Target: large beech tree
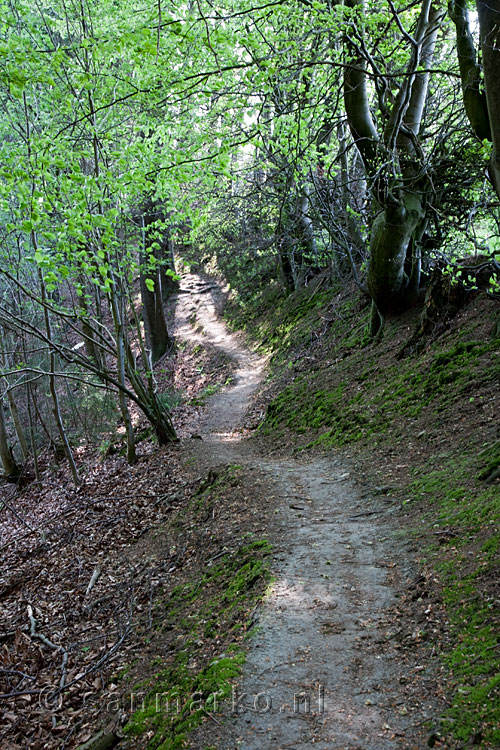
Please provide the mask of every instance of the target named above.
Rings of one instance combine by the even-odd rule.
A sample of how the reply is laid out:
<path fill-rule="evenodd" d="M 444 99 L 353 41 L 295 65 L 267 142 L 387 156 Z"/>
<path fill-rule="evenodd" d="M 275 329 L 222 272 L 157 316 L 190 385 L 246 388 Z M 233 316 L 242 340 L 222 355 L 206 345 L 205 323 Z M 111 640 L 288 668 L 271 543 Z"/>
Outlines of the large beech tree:
<path fill-rule="evenodd" d="M 418 288 L 420 273 L 420 240 L 426 228 L 427 218 L 427 202 L 431 197 L 431 188 L 426 178 L 422 148 L 419 139 L 428 91 L 430 72 L 442 10 L 431 0 L 422 0 L 413 34 L 406 30 L 396 10 L 392 22 L 411 50 L 397 89 L 389 77 L 383 78 L 390 70 L 383 71 L 377 85 L 379 100 L 379 117 L 377 122 L 372 113 L 367 71 L 370 59 L 366 44 L 367 26 L 364 0 L 346 0 L 349 24 L 345 38 L 347 61 L 344 77 L 344 100 L 348 124 L 354 141 L 361 154 L 369 181 L 374 208 L 369 250 L 368 290 L 380 314 L 403 307 L 407 303 L 409 293 Z M 408 260 L 412 271 L 407 274 Z"/>
<path fill-rule="evenodd" d="M 500 199 L 500 89 L 498 83 L 500 79 L 500 9 L 496 3 L 483 0 L 477 0 L 476 6 L 479 24 L 479 41 L 482 63 L 480 62 L 471 28 L 468 0 L 449 0 L 448 9 L 456 28 L 457 49 L 465 110 L 475 136 L 482 141 L 486 140 L 492 142 L 492 149 L 489 165 L 489 176 L 496 193 Z"/>

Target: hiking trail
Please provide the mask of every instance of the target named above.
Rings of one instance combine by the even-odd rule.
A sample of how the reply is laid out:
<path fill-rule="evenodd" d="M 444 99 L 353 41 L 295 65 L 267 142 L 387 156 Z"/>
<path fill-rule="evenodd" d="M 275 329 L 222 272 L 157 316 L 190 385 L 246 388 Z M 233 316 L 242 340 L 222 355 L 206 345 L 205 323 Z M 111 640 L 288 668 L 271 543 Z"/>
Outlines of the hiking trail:
<path fill-rule="evenodd" d="M 192 749 L 261 750 L 272 747 L 281 750 L 386 750 L 390 748 L 421 748 L 427 745 L 426 736 L 435 711 L 431 697 L 424 699 L 426 682 L 431 680 L 415 651 L 415 661 L 402 660 L 400 646 L 394 632 L 394 612 L 400 587 L 415 577 L 409 543 L 398 522 L 399 505 L 379 491 L 372 490 L 338 455 L 273 458 L 261 456 L 256 441 L 245 440 L 237 431 L 265 372 L 265 360 L 248 350 L 237 335 L 230 333 L 216 313 L 221 293 L 216 284 L 193 274 L 183 278 L 177 304 L 178 336 L 220 347 L 238 365 L 230 386 L 209 399 L 199 430 L 202 441 L 190 441 L 193 454 L 205 466 L 238 463 L 247 471 L 264 472 L 269 488 L 269 502 L 274 504 L 275 523 L 267 534 L 275 549 L 272 566 L 274 585 L 257 613 L 257 634 L 250 639 L 243 673 L 221 721 L 220 717 L 209 719 L 190 736 Z M 406 686 L 416 680 L 420 686 L 419 695 Z"/>

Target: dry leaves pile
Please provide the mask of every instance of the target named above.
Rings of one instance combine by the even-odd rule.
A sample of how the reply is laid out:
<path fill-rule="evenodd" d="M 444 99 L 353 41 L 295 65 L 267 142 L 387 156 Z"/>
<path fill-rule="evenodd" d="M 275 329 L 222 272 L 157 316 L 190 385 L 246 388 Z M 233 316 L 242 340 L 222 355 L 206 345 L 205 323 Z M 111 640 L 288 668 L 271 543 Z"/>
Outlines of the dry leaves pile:
<path fill-rule="evenodd" d="M 122 458 L 114 457 L 96 465 L 80 492 L 71 489 L 62 470 L 61 486 L 32 487 L 8 502 L 15 515 L 5 506 L 2 515 L 2 567 L 0 577 L 1 626 L 0 633 L 0 691 L 6 710 L 0 724 L 0 742 L 1 746 L 38 748 L 66 746 L 80 719 L 88 720 L 88 705 L 105 684 L 118 656 L 128 649 L 137 647 L 137 634 L 151 626 L 151 606 L 155 589 L 176 565 L 176 550 L 163 557 L 160 564 L 138 548 L 140 540 L 152 529 L 163 525 L 190 486 L 180 469 L 178 449 L 144 445 L 137 465 L 129 468 Z"/>

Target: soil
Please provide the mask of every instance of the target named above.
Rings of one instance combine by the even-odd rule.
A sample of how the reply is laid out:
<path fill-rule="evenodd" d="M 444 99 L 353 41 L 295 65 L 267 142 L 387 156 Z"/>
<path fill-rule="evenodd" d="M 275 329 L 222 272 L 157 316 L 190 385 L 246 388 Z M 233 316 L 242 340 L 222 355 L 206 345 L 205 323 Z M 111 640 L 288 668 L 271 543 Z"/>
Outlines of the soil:
<path fill-rule="evenodd" d="M 244 418 L 265 372 L 265 361 L 254 354 L 217 318 L 218 289 L 193 276 L 183 282 L 180 316 L 194 315 L 202 328 L 197 334 L 199 341 L 205 338 L 237 363 L 231 385 L 209 400 L 198 431 L 203 440 L 194 442 L 192 452 L 201 466 L 239 464 L 248 475 L 258 471 L 268 488 L 268 498 L 254 498 L 257 503 L 264 501 L 272 512 L 267 535 L 274 547 L 273 585 L 258 614 L 258 632 L 250 643 L 244 672 L 221 716 L 209 719 L 190 737 L 193 750 L 205 748 L 254 750 L 270 747 L 299 750 L 313 746 L 327 750 L 355 749 L 420 748 L 426 745 L 429 729 L 440 710 L 434 680 L 417 621 L 423 612 L 412 612 L 403 624 L 397 602 L 403 589 L 418 577 L 411 545 L 400 524 L 401 506 L 380 491 L 364 485 L 351 465 L 339 456 L 271 459 L 262 454 L 270 448 L 244 438 Z M 401 647 L 401 633 L 409 638 L 410 647 Z"/>
<path fill-rule="evenodd" d="M 172 665 L 179 651 L 189 652 L 193 675 L 224 652 L 236 637 L 221 609 L 211 635 L 201 637 L 192 655 L 191 612 L 162 630 L 172 591 L 200 581 L 212 562 L 234 554 L 252 539 L 267 538 L 273 545 L 272 573 L 274 581 L 257 613 L 252 610 L 266 583 L 260 580 L 247 608 L 242 604 L 238 644 L 247 650 L 247 663 L 229 701 L 195 730 L 188 740 L 192 750 L 288 748 L 359 749 L 451 747 L 433 731 L 445 706 L 427 635 L 439 628 L 439 604 L 430 597 L 428 582 L 415 562 L 418 550 L 405 529 L 406 509 L 388 493 L 387 477 L 368 478 L 389 468 L 384 456 L 370 469 L 356 452 L 297 455 L 292 437 L 278 441 L 251 434 L 265 407 L 266 360 L 249 350 L 241 336 L 230 332 L 218 315 L 225 296 L 215 282 L 193 274 L 184 277 L 175 302 L 177 361 L 158 364 L 158 380 L 182 386 L 186 401 L 173 412 L 181 442 L 161 448 L 147 437 L 138 444 L 138 463 L 130 468 L 118 449 L 123 436 L 114 439 L 115 453 L 79 453 L 84 487 L 73 489 L 66 465 L 47 466 L 41 486 L 9 488 L 0 527 L 3 562 L 0 577 L 2 608 L 0 688 L 6 709 L 0 719 L 0 745 L 11 750 L 35 750 L 78 747 L 106 726 L 118 733 L 130 717 L 130 694 L 137 684 L 153 685 L 158 670 Z M 63 678 L 66 686 L 62 706 L 45 705 L 43 692 L 58 686 Z M 152 734 L 122 739 L 120 748 L 145 749 Z M 33 608 L 37 632 L 52 640 L 53 648 L 31 636 L 28 605 Z M 208 500 L 203 492 L 217 476 L 229 477 Z M 257 632 L 248 640 L 244 623 L 257 624 Z M 215 596 L 211 590 L 196 603 L 203 607 Z M 90 591 L 90 583 L 97 568 L 101 573 Z"/>

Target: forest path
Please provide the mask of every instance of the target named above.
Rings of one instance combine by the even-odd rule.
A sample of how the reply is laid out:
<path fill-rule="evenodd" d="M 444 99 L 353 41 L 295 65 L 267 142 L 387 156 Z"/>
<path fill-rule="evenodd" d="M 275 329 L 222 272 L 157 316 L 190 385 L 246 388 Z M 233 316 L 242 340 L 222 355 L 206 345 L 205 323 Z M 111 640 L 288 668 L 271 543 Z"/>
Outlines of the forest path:
<path fill-rule="evenodd" d="M 179 297 L 180 336 L 209 341 L 234 358 L 238 366 L 232 384 L 207 402 L 207 413 L 200 427 L 203 441 L 190 441 L 194 457 L 206 467 L 236 462 L 246 471 L 265 475 L 275 519 L 267 535 L 274 546 L 273 589 L 259 610 L 257 634 L 251 639 L 241 681 L 234 690 L 232 704 L 226 707 L 223 723 L 217 718 L 202 725 L 190 737 L 192 749 L 263 750 L 271 747 L 280 750 L 385 750 L 391 748 L 421 748 L 426 746 L 424 726 L 433 705 L 423 706 L 405 686 L 417 672 L 423 692 L 427 675 L 418 661 L 418 646 L 411 664 L 404 663 L 394 631 L 394 610 L 401 581 L 410 574 L 408 543 L 398 529 L 396 506 L 384 496 L 373 497 L 338 457 L 262 458 L 254 441 L 243 440 L 236 431 L 263 376 L 265 362 L 249 351 L 234 334 L 229 333 L 216 313 L 217 285 L 190 275 L 183 283 Z M 193 332 L 192 324 L 204 328 Z"/>
<path fill-rule="evenodd" d="M 266 360 L 251 352 L 241 341 L 239 336 L 230 332 L 227 327 L 217 314 L 221 293 L 217 283 L 211 280 L 206 280 L 195 274 L 183 275 L 176 306 L 176 326 L 177 336 L 200 344 L 209 343 L 220 350 L 237 364 L 237 368 L 231 379 L 231 385 L 211 398 L 208 403 L 206 412 L 199 427 L 200 435 L 209 437 L 212 443 L 230 439 L 234 431 L 239 427 L 249 406 L 251 397 L 262 381 Z"/>

